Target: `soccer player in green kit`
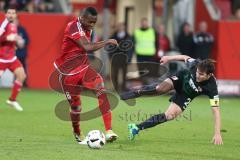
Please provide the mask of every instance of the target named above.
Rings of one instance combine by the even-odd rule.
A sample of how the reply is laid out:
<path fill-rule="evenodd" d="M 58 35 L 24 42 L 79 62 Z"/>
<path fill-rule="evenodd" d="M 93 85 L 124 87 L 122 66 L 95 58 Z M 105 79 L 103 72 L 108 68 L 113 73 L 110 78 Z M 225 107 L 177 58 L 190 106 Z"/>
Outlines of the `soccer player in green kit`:
<path fill-rule="evenodd" d="M 174 56 L 164 56 L 160 59 L 161 64 L 176 60 L 181 61 L 185 61 L 189 69 L 185 69 L 178 72 L 173 76 L 168 78 L 162 82 L 156 85 L 143 86 L 139 89 L 135 89 L 131 91 L 127 92 L 121 94 L 121 99 L 125 100 L 139 97 L 143 95 L 159 95 L 164 94 L 171 90 L 175 90 L 176 92 L 170 99 L 170 104 L 168 108 L 164 113 L 158 114 L 153 116 L 147 120 L 139 124 L 128 124 L 129 134 L 129 139 L 133 140 L 138 133 L 142 130 L 153 127 L 157 125 L 174 119 L 183 112 L 192 100 L 196 97 L 200 95 L 206 95 L 209 97 L 214 117 L 215 129 L 215 133 L 213 139 L 213 143 L 217 145 L 223 144 L 223 142 L 220 131 L 221 125 L 220 114 L 219 99 L 216 80 L 213 73 L 215 68 L 214 65 L 214 61 L 209 59 L 203 60 L 197 60 L 185 55 L 176 55 Z"/>

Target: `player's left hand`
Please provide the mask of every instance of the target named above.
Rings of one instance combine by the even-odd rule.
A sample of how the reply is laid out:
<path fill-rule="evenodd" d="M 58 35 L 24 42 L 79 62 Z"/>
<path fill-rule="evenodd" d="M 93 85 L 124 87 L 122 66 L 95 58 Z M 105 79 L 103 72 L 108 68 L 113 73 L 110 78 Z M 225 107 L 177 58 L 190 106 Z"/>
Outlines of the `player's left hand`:
<path fill-rule="evenodd" d="M 216 145 L 222 145 L 223 144 L 223 140 L 222 139 L 221 134 L 215 134 L 212 140 L 212 143 Z"/>
<path fill-rule="evenodd" d="M 162 58 L 161 56 L 160 63 L 160 64 L 164 65 L 164 64 L 168 63 L 169 59 L 168 60 L 168 56 L 163 56 Z"/>
<path fill-rule="evenodd" d="M 106 41 L 108 45 L 109 43 L 114 45 L 118 45 L 118 42 L 114 39 L 109 39 Z"/>

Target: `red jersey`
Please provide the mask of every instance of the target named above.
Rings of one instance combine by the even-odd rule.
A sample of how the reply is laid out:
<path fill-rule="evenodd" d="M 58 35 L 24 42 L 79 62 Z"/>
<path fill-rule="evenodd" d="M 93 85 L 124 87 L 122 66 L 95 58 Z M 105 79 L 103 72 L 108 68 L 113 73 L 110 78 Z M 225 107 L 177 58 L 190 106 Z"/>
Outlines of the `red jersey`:
<path fill-rule="evenodd" d="M 87 53 L 84 49 L 77 44 L 76 40 L 78 40 L 82 37 L 86 37 L 90 42 L 91 32 L 91 31 L 84 30 L 81 25 L 79 19 L 77 19 L 70 22 L 69 22 L 64 32 L 64 36 L 61 50 L 61 54 L 60 57 L 58 57 L 54 63 L 54 65 L 61 73 L 68 74 L 76 74 L 76 72 L 80 72 L 81 70 L 86 69 L 89 65 L 89 63 Z"/>
<path fill-rule="evenodd" d="M 11 35 L 12 34 L 17 34 L 17 26 L 13 23 L 8 22 L 5 28 L 3 29 L 5 30 L 0 37 L 0 62 L 4 63 L 8 63 L 12 62 L 17 59 L 15 55 L 16 45 L 16 41 L 7 41 L 7 36 Z"/>

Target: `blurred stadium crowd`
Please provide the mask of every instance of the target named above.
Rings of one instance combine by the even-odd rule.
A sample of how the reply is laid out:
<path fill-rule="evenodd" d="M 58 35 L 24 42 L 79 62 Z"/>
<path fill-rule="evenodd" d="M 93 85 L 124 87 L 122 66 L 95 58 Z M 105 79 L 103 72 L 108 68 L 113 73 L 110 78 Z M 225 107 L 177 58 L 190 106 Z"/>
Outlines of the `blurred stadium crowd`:
<path fill-rule="evenodd" d="M 6 8 L 10 7 L 8 6 L 12 6 L 16 7 L 17 10 L 20 11 L 32 13 L 39 13 L 46 12 L 48 13 L 55 12 L 53 0 L 1 0 L 0 3 L 0 9 L 3 10 Z"/>

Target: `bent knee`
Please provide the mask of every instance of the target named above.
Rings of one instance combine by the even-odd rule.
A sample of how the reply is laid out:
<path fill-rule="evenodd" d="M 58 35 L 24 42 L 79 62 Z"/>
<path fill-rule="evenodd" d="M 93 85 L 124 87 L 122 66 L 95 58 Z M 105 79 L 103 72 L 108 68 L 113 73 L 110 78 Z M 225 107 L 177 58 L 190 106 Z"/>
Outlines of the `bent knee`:
<path fill-rule="evenodd" d="M 26 74 L 23 68 L 21 67 L 19 68 L 18 68 L 14 71 L 15 77 L 16 75 L 16 80 L 21 81 L 19 82 L 23 82 L 26 78 Z"/>
<path fill-rule="evenodd" d="M 24 72 L 20 74 L 15 78 L 18 80 L 22 82 L 27 78 L 25 77 L 27 77 L 25 73 Z"/>
<path fill-rule="evenodd" d="M 167 120 L 172 120 L 176 118 L 178 116 L 174 114 L 170 114 L 166 113 L 165 114 Z"/>
<path fill-rule="evenodd" d="M 161 83 L 157 85 L 156 89 L 159 94 L 163 94 L 166 93 L 171 90 L 174 89 L 173 84 L 166 80 L 167 81 L 164 81 Z"/>

